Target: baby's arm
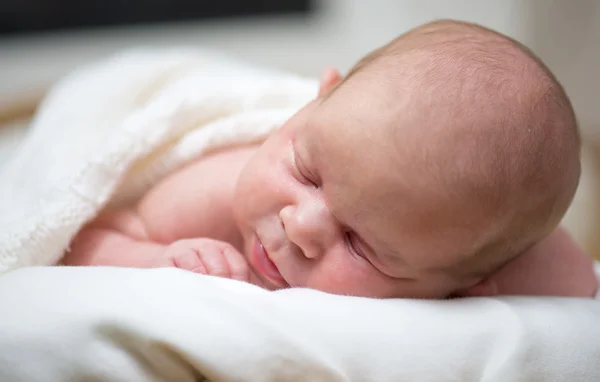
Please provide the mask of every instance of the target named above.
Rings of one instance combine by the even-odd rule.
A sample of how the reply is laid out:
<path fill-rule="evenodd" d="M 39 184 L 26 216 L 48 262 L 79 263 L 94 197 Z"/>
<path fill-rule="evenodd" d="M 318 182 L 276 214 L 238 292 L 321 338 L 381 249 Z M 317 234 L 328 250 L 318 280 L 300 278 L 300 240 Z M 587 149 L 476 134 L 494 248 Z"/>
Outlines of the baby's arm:
<path fill-rule="evenodd" d="M 98 265 L 145 268 L 155 267 L 161 262 L 166 246 L 148 240 L 144 226 L 141 220 L 135 212 L 130 210 L 118 210 L 105 212 L 93 222 L 82 229 L 71 243 L 68 251 L 62 260 L 60 264 L 77 266 L 88 265 Z"/>
<path fill-rule="evenodd" d="M 63 259 L 62 264 L 76 266 L 82 265 L 89 266 L 111 266 L 145 268 L 175 267 L 197 273 L 235 279 L 261 285 L 260 280 L 252 273 L 248 264 L 242 254 L 229 244 L 221 241 L 205 238 L 179 240 L 169 245 L 164 245 L 147 240 L 141 219 L 134 212 L 127 210 L 121 210 L 106 213 L 81 231 L 72 243 L 70 250 Z"/>
<path fill-rule="evenodd" d="M 598 287 L 598 282 L 594 271 L 593 262 L 563 228 L 559 228 L 518 258 L 510 263 L 489 279 L 496 283 L 498 294 L 505 295 L 513 294 L 520 295 L 537 295 L 583 297 L 591 297 L 596 294 Z"/>
<path fill-rule="evenodd" d="M 71 249 L 64 258 L 63 263 L 73 265 L 107 265 L 141 267 L 155 266 L 162 263 L 157 254 L 164 252 L 168 245 L 181 239 L 197 237 L 208 237 L 237 245 L 240 236 L 234 223 L 231 208 L 234 187 L 239 171 L 256 148 L 250 146 L 221 151 L 199 159 L 172 173 L 149 190 L 136 205 L 131 208 L 105 212 L 81 230 L 71 244 Z"/>

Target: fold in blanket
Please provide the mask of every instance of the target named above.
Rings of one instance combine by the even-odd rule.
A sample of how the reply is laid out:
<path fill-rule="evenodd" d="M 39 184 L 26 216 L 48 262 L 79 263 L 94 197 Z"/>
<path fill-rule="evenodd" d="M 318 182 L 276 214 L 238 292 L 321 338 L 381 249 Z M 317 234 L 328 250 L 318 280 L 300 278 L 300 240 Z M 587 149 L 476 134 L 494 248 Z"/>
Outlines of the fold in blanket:
<path fill-rule="evenodd" d="M 160 178 L 198 155 L 230 145 L 246 143 L 260 139 L 287 120 L 292 114 L 316 96 L 318 84 L 315 80 L 241 64 L 207 52 L 181 49 L 166 51 L 141 51 L 129 52 L 76 71 L 53 87 L 43 102 L 22 146 L 0 174 L 0 273 L 25 266 L 53 264 L 58 261 L 79 229 L 107 204 L 123 204 L 135 199 Z"/>

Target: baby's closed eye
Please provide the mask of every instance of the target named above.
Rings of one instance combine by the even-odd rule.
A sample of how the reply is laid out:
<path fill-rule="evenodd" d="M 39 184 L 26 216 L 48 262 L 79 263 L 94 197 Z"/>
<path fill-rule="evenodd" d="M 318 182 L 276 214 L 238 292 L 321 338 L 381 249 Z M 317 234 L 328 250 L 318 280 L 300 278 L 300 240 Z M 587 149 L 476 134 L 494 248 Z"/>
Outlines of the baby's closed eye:
<path fill-rule="evenodd" d="M 291 156 L 293 171 L 300 182 L 306 185 L 312 186 L 319 189 L 319 182 L 315 175 L 308 169 L 301 157 L 296 150 L 294 145 L 292 141 L 291 148 Z"/>
<path fill-rule="evenodd" d="M 369 260 L 361 246 L 357 237 L 356 233 L 355 233 L 351 231 L 346 231 L 345 234 L 345 238 L 348 249 L 353 255 L 360 257 L 368 261 L 370 261 Z"/>

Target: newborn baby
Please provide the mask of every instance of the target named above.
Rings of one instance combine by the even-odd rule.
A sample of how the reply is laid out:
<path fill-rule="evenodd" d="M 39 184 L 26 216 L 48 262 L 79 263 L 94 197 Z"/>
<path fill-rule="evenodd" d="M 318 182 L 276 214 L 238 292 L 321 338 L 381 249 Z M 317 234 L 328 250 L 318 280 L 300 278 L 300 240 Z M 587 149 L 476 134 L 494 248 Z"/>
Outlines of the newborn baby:
<path fill-rule="evenodd" d="M 140 267 L 177 267 L 196 272 L 248 281 L 266 288 L 306 287 L 338 294 L 383 298 L 390 297 L 440 298 L 458 296 L 506 294 L 538 294 L 592 297 L 597 287 L 591 262 L 558 225 L 574 195 L 580 175 L 580 142 L 575 117 L 568 98 L 549 70 L 519 43 L 484 28 L 467 23 L 439 21 L 416 28 L 360 60 L 344 79 L 334 69 L 325 71 L 317 99 L 309 103 L 260 145 L 233 148 L 199 159 L 162 180 L 130 208 L 105 212 L 78 233 L 62 263 L 68 265 L 106 265 Z"/>

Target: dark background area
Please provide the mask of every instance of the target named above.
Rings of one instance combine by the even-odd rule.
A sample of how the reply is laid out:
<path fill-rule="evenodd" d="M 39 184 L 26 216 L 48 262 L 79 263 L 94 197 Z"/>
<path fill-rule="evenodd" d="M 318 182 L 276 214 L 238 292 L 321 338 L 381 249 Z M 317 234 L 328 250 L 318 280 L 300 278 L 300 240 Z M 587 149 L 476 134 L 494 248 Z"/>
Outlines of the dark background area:
<path fill-rule="evenodd" d="M 0 0 L 0 36 L 52 31 L 141 24 L 153 24 L 165 22 L 210 20 L 232 18 L 244 18 L 269 15 L 289 15 L 308 16 L 313 9 L 311 0 L 263 0 L 259 1 L 231 0 L 87 0 Z"/>

